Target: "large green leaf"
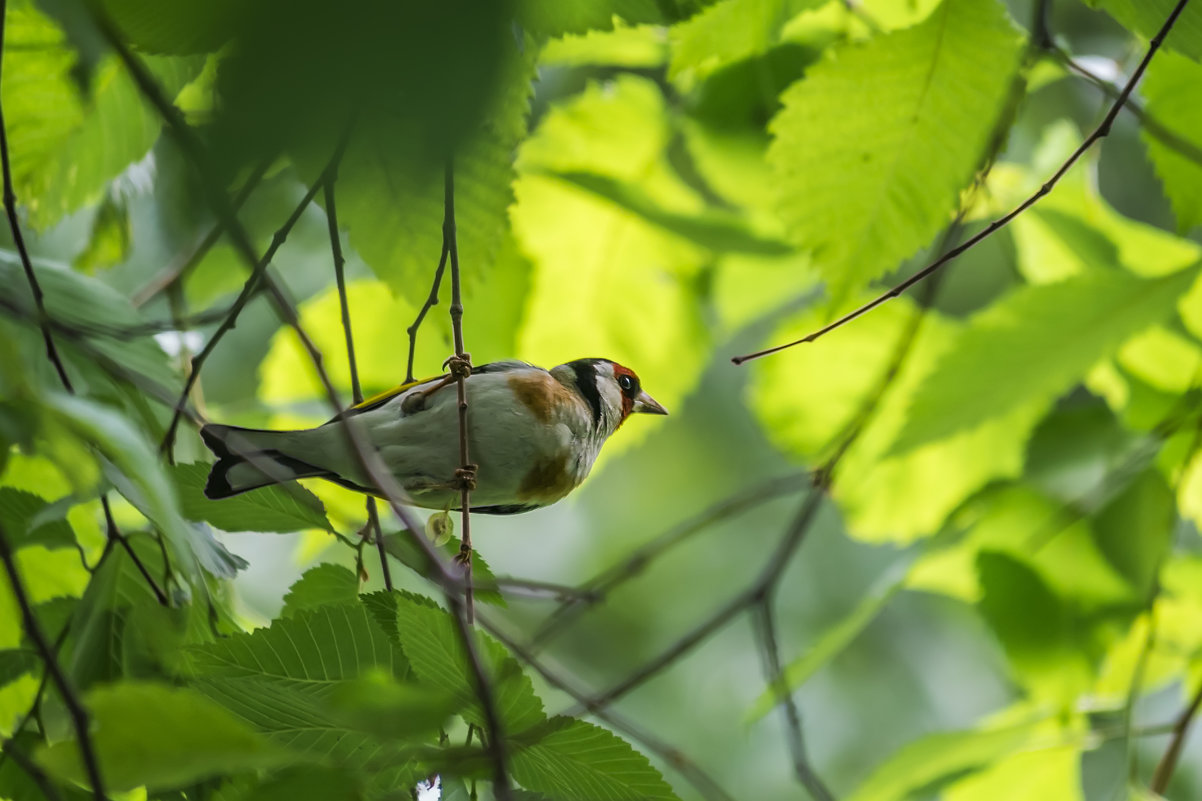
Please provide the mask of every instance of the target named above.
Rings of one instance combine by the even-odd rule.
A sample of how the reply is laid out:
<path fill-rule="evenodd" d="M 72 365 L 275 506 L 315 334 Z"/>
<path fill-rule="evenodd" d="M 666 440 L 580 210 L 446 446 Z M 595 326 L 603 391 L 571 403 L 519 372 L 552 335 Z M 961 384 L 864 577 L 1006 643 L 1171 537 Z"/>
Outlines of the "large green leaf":
<path fill-rule="evenodd" d="M 550 112 L 521 150 L 512 225 L 520 245 L 533 263 L 533 280 L 519 341 L 521 357 L 548 366 L 589 355 L 614 359 L 639 373 L 649 393 L 671 410 L 696 383 L 706 359 L 707 335 L 693 294 L 692 277 L 708 258 L 704 250 L 593 194 L 545 173 L 583 171 L 638 185 L 649 200 L 669 212 L 696 213 L 703 208 L 701 199 L 672 173 L 663 156 L 671 135 L 660 90 L 649 80 L 624 75 L 608 86 L 591 86 L 570 102 Z M 603 459 L 644 435 L 652 428 L 635 419 L 602 451 Z"/>
<path fill-rule="evenodd" d="M 1174 137 L 1191 145 L 1194 155 L 1202 150 L 1202 137 L 1198 133 L 1202 128 L 1202 65 L 1172 52 L 1165 52 L 1158 55 L 1149 67 L 1141 89 L 1146 101 L 1148 113 L 1171 132 Z M 1202 223 L 1202 167 L 1194 157 L 1164 142 L 1144 126 L 1140 134 L 1147 147 L 1149 156 L 1171 202 L 1181 231 L 1185 232 Z"/>
<path fill-rule="evenodd" d="M 181 513 L 189 520 L 203 520 L 220 529 L 229 531 L 291 532 L 306 529 L 333 530 L 318 499 L 305 489 L 296 485 L 267 487 L 231 498 L 218 501 L 208 499 L 203 491 L 211 464 L 177 464 L 171 471 L 179 496 Z"/>
<path fill-rule="evenodd" d="M 1179 0 L 1086 0 L 1089 5 L 1102 8 L 1127 28 L 1145 38 L 1149 39 L 1159 31 Z M 1185 6 L 1165 42 L 1165 46 L 1185 54 L 1196 60 L 1202 60 L 1202 8 L 1190 2 Z"/>
<path fill-rule="evenodd" d="M 963 336 L 961 325 L 934 312 L 926 312 L 900 371 L 878 399 L 876 395 L 911 327 L 916 308 L 900 298 L 815 343 L 756 364 L 751 403 L 772 440 L 787 453 L 815 467 L 830 457 L 865 407 L 872 412 L 837 468 L 832 492 L 844 514 L 849 531 L 856 536 L 874 540 L 909 541 L 935 532 L 957 507 L 992 480 L 1020 475 L 1028 436 L 1046 405 L 1028 402 L 1008 414 L 903 454 L 890 454 L 890 445 L 907 430 L 906 411 L 916 393 L 920 392 L 934 365 Z M 821 325 L 826 319 L 815 310 L 784 326 L 770 339 L 775 342 L 795 339 Z"/>
<path fill-rule="evenodd" d="M 517 746 L 511 756 L 511 767 L 514 778 L 526 788 L 563 801 L 676 801 L 677 796 L 646 758 L 609 731 L 584 721 L 556 716 L 532 732 L 534 738 Z"/>
<path fill-rule="evenodd" d="M 672 22 L 681 12 L 675 10 L 686 4 L 680 0 L 578 0 L 517 0 L 517 17 L 519 22 L 533 33 L 543 36 L 556 36 L 564 34 L 582 34 L 592 30 L 612 30 L 615 16 L 631 24 Z"/>
<path fill-rule="evenodd" d="M 1013 80 L 1021 51 L 1021 37 L 997 0 L 945 0 L 928 19 L 913 28 L 877 37 L 864 44 L 841 47 L 783 94 L 784 107 L 770 125 L 775 138 L 768 155 L 780 182 L 780 209 L 797 244 L 812 250 L 837 302 L 912 254 L 949 223 L 959 194 L 982 162 Z"/>
<path fill-rule="evenodd" d="M 153 790 L 176 787 L 216 774 L 273 767 L 296 760 L 295 756 L 269 743 L 221 708 L 192 690 L 153 684 L 123 682 L 95 690 L 85 698 L 93 725 L 92 738 L 107 788 L 122 791 L 144 785 Z M 38 754 L 38 762 L 53 776 L 63 780 L 87 782 L 76 741 L 55 743 Z"/>
<path fill-rule="evenodd" d="M 907 425 L 893 446 L 896 453 L 952 435 L 1032 403 L 1049 403 L 1080 380 L 1095 363 L 1109 355 L 1125 340 L 1171 315 L 1178 300 L 1198 277 L 1197 268 L 1159 278 L 1141 279 L 1122 272 L 1099 270 L 1047 285 L 1023 287 L 979 314 L 938 363 L 912 400 Z"/>
<path fill-rule="evenodd" d="M 724 0 L 710 6 L 688 20 L 673 27 L 671 32 L 672 50 L 669 77 L 675 79 L 686 73 L 699 80 L 726 64 L 762 54 L 778 43 L 782 28 L 792 18 L 803 11 L 822 5 L 825 0 Z"/>
<path fill-rule="evenodd" d="M 394 596 L 396 626 L 401 645 L 416 674 L 423 682 L 450 694 L 466 707 L 465 718 L 478 726 L 485 726 L 485 717 L 478 701 L 477 681 L 470 665 L 457 624 L 450 615 L 419 596 L 404 593 Z M 518 735 L 545 720 L 541 701 L 534 693 L 530 680 L 500 644 L 481 635 L 478 639 L 478 650 L 492 688 L 505 736 Z"/>
<path fill-rule="evenodd" d="M 1056 595 L 1030 566 L 1018 558 L 987 550 L 978 556 L 977 563 L 983 594 L 978 607 L 1002 644 L 1017 679 L 1038 700 L 1068 706 L 1090 685 L 1093 675 L 1093 664 L 1087 652 L 1087 632 L 1082 619 L 1069 601 Z"/>

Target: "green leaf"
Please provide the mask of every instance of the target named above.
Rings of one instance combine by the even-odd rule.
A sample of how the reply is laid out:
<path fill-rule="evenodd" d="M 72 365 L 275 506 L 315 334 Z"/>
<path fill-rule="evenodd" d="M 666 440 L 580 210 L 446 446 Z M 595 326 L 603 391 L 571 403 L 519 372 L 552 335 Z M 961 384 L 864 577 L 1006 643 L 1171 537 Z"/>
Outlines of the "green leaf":
<path fill-rule="evenodd" d="M 32 673 L 42 664 L 40 657 L 36 652 L 26 649 L 5 649 L 0 651 L 0 688 L 16 680 L 27 673 Z"/>
<path fill-rule="evenodd" d="M 132 245 L 132 235 L 127 204 L 123 199 L 110 192 L 103 200 L 93 219 L 91 233 L 86 246 L 76 259 L 76 264 L 81 270 L 91 273 L 100 268 L 107 268 L 124 262 L 129 256 Z"/>
<path fill-rule="evenodd" d="M 407 671 L 405 659 L 360 603 L 348 603 L 298 610 L 293 617 L 275 620 L 269 627 L 247 633 L 234 635 L 213 643 L 191 648 L 186 655 L 187 667 L 193 674 L 222 677 L 256 677 L 326 684 L 358 677 L 370 669 L 378 668 L 403 677 Z"/>
<path fill-rule="evenodd" d="M 303 610 L 308 610 L 316 607 L 353 602 L 358 598 L 359 579 L 352 571 L 340 565 L 325 562 L 308 570 L 293 584 L 284 598 L 284 604 L 280 616 L 285 618 L 294 617 Z"/>
<path fill-rule="evenodd" d="M 1152 38 L 1162 27 L 1177 4 L 1177 0 L 1086 0 L 1089 5 L 1100 7 L 1129 29 L 1147 39 Z M 1165 42 L 1165 47 L 1175 50 L 1202 62 L 1202 9 L 1191 3 L 1185 6 Z"/>
<path fill-rule="evenodd" d="M 764 53 L 779 42 L 783 26 L 801 12 L 823 5 L 824 0 L 722 0 L 671 29 L 672 57 L 669 69 L 669 79 L 677 80 L 687 73 L 691 78 L 701 79 L 725 65 Z"/>
<path fill-rule="evenodd" d="M 450 694 L 466 709 L 463 717 L 478 726 L 486 725 L 478 700 L 476 680 L 466 654 L 458 627 L 452 616 L 421 597 L 405 593 L 394 595 L 396 624 L 401 646 L 418 677 L 425 683 Z M 478 650 L 491 681 L 496 705 L 505 736 L 512 737 L 544 721 L 543 705 L 534 693 L 530 680 L 500 644 L 483 635 L 478 635 Z"/>
<path fill-rule="evenodd" d="M 357 679 L 341 683 L 328 697 L 328 707 L 334 717 L 352 728 L 389 740 L 418 739 L 435 739 L 450 717 L 459 710 L 459 703 L 452 697 L 412 683 L 399 683 L 392 676 L 374 670 Z"/>
<path fill-rule="evenodd" d="M 1092 683 L 1093 666 L 1087 655 L 1083 622 L 1067 602 L 1053 593 L 1032 567 L 1012 556 L 986 551 L 977 556 L 977 564 L 983 595 L 978 605 L 979 610 L 996 634 L 1018 679 L 1035 698 L 1067 706 Z"/>
<path fill-rule="evenodd" d="M 230 577 L 246 562 L 230 553 L 208 533 L 186 522 L 180 513 L 175 495 L 154 449 L 146 440 L 142 431 L 134 427 L 129 420 L 109 408 L 79 397 L 56 393 L 46 395 L 47 406 L 80 438 L 95 445 L 111 464 L 105 472 L 117 489 L 165 535 L 177 558 L 177 565 L 192 575 L 197 563 L 215 576 Z"/>
<path fill-rule="evenodd" d="M 797 243 L 812 251 L 837 303 L 910 255 L 950 222 L 959 194 L 982 162 L 1012 84 L 1022 50 L 1022 39 L 1001 5 L 994 0 L 945 0 L 926 20 L 913 28 L 873 38 L 865 44 L 844 46 L 782 94 L 784 107 L 770 125 L 775 138 L 768 155 L 780 182 L 780 211 Z"/>
<path fill-rule="evenodd" d="M 588 354 L 614 359 L 642 375 L 647 391 L 672 410 L 696 384 L 707 358 L 707 330 L 695 300 L 693 278 L 708 259 L 706 251 L 593 194 L 545 174 L 549 172 L 582 171 L 640 185 L 642 192 L 668 213 L 698 213 L 703 201 L 676 176 L 663 157 L 671 137 L 662 95 L 653 82 L 625 74 L 606 87 L 592 85 L 573 100 L 553 109 L 521 149 L 512 220 L 518 242 L 533 264 L 533 276 L 517 352 L 530 361 L 550 366 Z M 603 461 L 654 428 L 635 419 L 605 446 Z M 655 336 L 642 335 L 650 320 L 655 320 Z"/>
<path fill-rule="evenodd" d="M 1150 65 L 1141 87 L 1148 114 L 1169 131 L 1174 139 L 1192 145 L 1192 154 L 1202 153 L 1202 138 L 1198 134 L 1202 127 L 1202 65 L 1171 52 L 1158 53 Z M 1147 126 L 1141 126 L 1141 136 L 1147 147 L 1149 157 L 1172 205 L 1180 232 L 1184 233 L 1202 223 L 1202 167 L 1194 157 L 1153 135 Z"/>
<path fill-rule="evenodd" d="M 1173 493 L 1159 472 L 1151 468 L 1142 473 L 1096 515 L 1097 544 L 1114 568 L 1130 583 L 1139 598 L 1147 598 L 1154 588 L 1159 568 L 1171 548 L 1176 517 Z"/>
<path fill-rule="evenodd" d="M 1084 801 L 1082 766 L 1083 749 L 1079 732 L 1072 739 L 1079 741 L 1060 746 L 1051 741 L 1042 748 L 1016 752 L 985 766 L 978 772 L 959 781 L 947 788 L 942 797 L 946 801 L 1001 801 L 1007 798 L 1021 798 L 1025 801 Z"/>
<path fill-rule="evenodd" d="M 583 34 L 591 30 L 608 31 L 615 27 L 615 16 L 630 24 L 651 23 L 663 23 L 675 19 L 672 9 L 683 4 L 679 0 L 664 2 L 656 0 L 520 0 L 517 4 L 517 18 L 520 24 L 532 33 L 541 36 L 556 36 L 564 34 Z"/>
<path fill-rule="evenodd" d="M 945 354 L 912 400 L 908 424 L 893 446 L 896 453 L 954 434 L 1033 402 L 1048 403 L 1081 379 L 1094 364 L 1108 355 L 1128 339 L 1171 314 L 1178 299 L 1198 277 L 1197 268 L 1159 278 L 1141 279 L 1122 272 L 1098 270 L 1051 284 L 1021 288 L 977 315 L 949 352 Z"/>
<path fill-rule="evenodd" d="M 549 65 L 578 66 L 592 64 L 612 65 L 632 68 L 661 66 L 668 58 L 667 38 L 662 28 L 652 25 L 641 25 L 637 26 L 615 25 L 614 30 L 609 32 L 593 30 L 583 35 L 568 35 L 548 41 L 539 53 L 539 65 Z"/>
<path fill-rule="evenodd" d="M 841 461 L 831 489 L 852 535 L 870 540 L 907 542 L 935 532 L 958 506 L 991 481 L 1021 475 L 1028 436 L 1045 409 L 1044 404 L 1028 403 L 1006 415 L 900 455 L 889 453 L 890 446 L 908 427 L 907 408 L 941 356 L 954 346 L 962 334 L 960 324 L 927 310 L 900 370 L 878 400 L 876 396 L 910 330 L 917 309 L 901 297 L 816 343 L 793 349 L 786 358 L 761 360 L 755 367 L 751 404 L 765 429 L 780 449 L 807 464 L 816 465 L 829 458 L 868 403 L 874 411 Z M 777 342 L 795 339 L 814 330 L 828 319 L 815 310 L 782 327 L 769 341 Z"/>
<path fill-rule="evenodd" d="M 107 14 L 128 41 L 144 52 L 159 54 L 190 54 L 212 52 L 224 43 L 240 21 L 237 13 L 241 6 L 234 0 L 212 0 L 202 3 L 182 3 L 165 5 L 154 0 L 102 0 L 101 4 Z"/>
<path fill-rule="evenodd" d="M 728 251 L 771 256 L 782 256 L 792 252 L 792 248 L 783 242 L 759 235 L 743 220 L 731 213 L 711 210 L 699 213 L 686 214 L 673 212 L 660 207 L 639 186 L 618 181 L 607 176 L 575 171 L 553 173 L 558 178 L 607 200 L 657 226 L 701 246 L 717 251 Z"/>
<path fill-rule="evenodd" d="M 611 732 L 584 721 L 563 717 L 554 717 L 531 733 L 537 737 L 517 745 L 511 756 L 511 768 L 514 778 L 526 788 L 565 801 L 676 801 L 677 796 L 645 757 Z"/>
<path fill-rule="evenodd" d="M 213 775 L 274 767 L 295 760 L 294 756 L 270 744 L 215 704 L 191 690 L 160 685 L 125 682 L 100 688 L 87 695 L 85 703 L 91 714 L 93 729 L 92 738 L 107 788 L 126 791 L 145 784 L 150 790 L 175 787 Z M 54 744 L 37 753 L 37 760 L 50 775 L 63 780 L 86 782 L 87 777 L 80 760 L 77 743 L 71 741 Z"/>
<path fill-rule="evenodd" d="M 969 771 L 984 767 L 1022 748 L 1030 741 L 1034 725 L 1027 723 L 1000 728 L 938 733 L 927 735 L 908 743 L 875 768 L 875 769 L 845 801 L 906 801 L 922 794 L 924 790 Z"/>
<path fill-rule="evenodd" d="M 51 549 L 75 546 L 76 539 L 70 525 L 61 516 L 65 509 L 58 511 L 43 499 L 35 494 L 10 487 L 0 487 L 0 525 L 10 546 L 16 548 L 31 544 L 39 544 Z"/>
<path fill-rule="evenodd" d="M 203 463 L 175 465 L 171 472 L 178 492 L 181 512 L 188 520 L 201 520 L 226 531 L 291 532 L 306 529 L 334 530 L 327 518 L 322 504 L 311 492 L 297 485 L 268 487 L 231 498 L 215 501 L 206 497 L 203 491 L 211 465 Z"/>

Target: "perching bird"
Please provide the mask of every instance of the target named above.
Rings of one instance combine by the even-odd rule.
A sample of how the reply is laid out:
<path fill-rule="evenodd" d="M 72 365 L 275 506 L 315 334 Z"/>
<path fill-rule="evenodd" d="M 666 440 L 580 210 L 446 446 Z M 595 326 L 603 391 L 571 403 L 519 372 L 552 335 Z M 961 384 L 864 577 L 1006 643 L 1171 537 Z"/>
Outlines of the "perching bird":
<path fill-rule="evenodd" d="M 476 485 L 470 496 L 472 511 L 496 514 L 524 512 L 560 501 L 586 478 L 603 444 L 632 413 L 668 414 L 664 408 L 641 389 L 639 379 L 631 370 L 606 359 L 579 359 L 548 370 L 518 361 L 495 362 L 474 368 L 466 380 L 470 459 L 477 464 Z M 199 433 L 216 456 L 204 493 L 213 500 L 297 478 L 320 477 L 368 493 L 373 485 L 349 441 L 346 425 L 356 425 L 415 504 L 428 508 L 458 509 L 461 497 L 455 471 L 460 468 L 457 388 L 454 380 L 443 376 L 403 385 L 369 399 L 314 429 L 286 431 L 259 430 L 208 424 Z"/>

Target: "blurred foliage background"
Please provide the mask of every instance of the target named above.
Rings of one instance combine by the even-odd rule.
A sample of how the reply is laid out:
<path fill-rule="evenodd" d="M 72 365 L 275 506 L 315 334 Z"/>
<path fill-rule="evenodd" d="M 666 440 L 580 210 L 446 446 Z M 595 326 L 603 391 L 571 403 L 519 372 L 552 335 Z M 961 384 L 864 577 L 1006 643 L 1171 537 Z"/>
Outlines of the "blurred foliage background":
<path fill-rule="evenodd" d="M 404 378 L 408 328 L 427 296 L 442 247 L 444 162 L 453 155 L 467 348 L 476 364 L 512 357 L 547 366 L 594 355 L 629 364 L 672 416 L 626 423 L 583 487 L 558 506 L 515 517 L 474 519 L 475 547 L 493 575 L 604 591 L 589 604 L 511 588 L 482 599 L 482 616 L 637 731 L 617 728 L 667 779 L 624 750 L 610 772 L 589 762 L 617 745 L 589 739 L 572 758 L 610 777 L 591 784 L 547 755 L 542 774 L 520 759 L 549 743 L 512 742 L 525 799 L 801 797 L 788 721 L 772 688 L 773 648 L 801 715 L 807 767 L 840 799 L 1202 799 L 1202 744 L 1183 736 L 1202 683 L 1202 282 L 1202 8 L 1188 3 L 1125 111 L 1045 198 L 912 291 L 814 342 L 736 367 L 730 357 L 808 334 L 895 284 L 1035 193 L 1101 120 L 1176 4 L 1168 0 L 615 0 L 202 2 L 9 0 L 4 11 L 2 98 L 16 207 L 75 396 L 64 393 L 37 327 L 39 317 L 11 235 L 0 253 L 0 519 L 37 615 L 96 719 L 102 769 L 129 798 L 407 797 L 417 780 L 441 772 L 444 798 L 491 793 L 479 748 L 430 756 L 448 714 L 482 725 L 462 704 L 429 709 L 404 693 L 433 686 L 402 625 L 442 627 L 416 603 L 393 629 L 391 674 L 337 675 L 339 721 L 393 760 L 385 771 L 337 735 L 308 741 L 241 706 L 213 664 L 254 673 L 236 658 L 303 624 L 325 657 L 388 641 L 355 597 L 381 589 L 379 563 L 355 544 L 366 519 L 361 497 L 328 484 L 213 503 L 199 496 L 207 455 L 193 419 L 266 427 L 316 426 L 332 413 L 305 349 L 260 286 L 203 365 L 169 461 L 158 450 L 191 359 L 211 340 L 262 252 L 273 246 L 270 271 L 346 402 L 350 383 L 323 186 L 333 186 L 360 380 L 368 396 Z M 64 797 L 83 797 L 68 717 L 8 590 L 0 593 L 0 730 L 11 754 L 0 766 L 0 798 L 39 798 L 38 772 Z M 417 373 L 433 374 L 451 351 L 445 289 L 417 336 Z M 578 712 L 578 700 L 530 670 L 535 694 L 549 713 Z M 398 587 L 438 596 L 418 571 L 392 563 Z M 139 553 L 171 607 L 164 610 L 129 558 Z M 312 607 L 349 615 L 320 637 Z M 382 729 L 379 720 L 427 720 L 412 730 Z M 1166 751 L 1186 747 L 1167 774 Z"/>

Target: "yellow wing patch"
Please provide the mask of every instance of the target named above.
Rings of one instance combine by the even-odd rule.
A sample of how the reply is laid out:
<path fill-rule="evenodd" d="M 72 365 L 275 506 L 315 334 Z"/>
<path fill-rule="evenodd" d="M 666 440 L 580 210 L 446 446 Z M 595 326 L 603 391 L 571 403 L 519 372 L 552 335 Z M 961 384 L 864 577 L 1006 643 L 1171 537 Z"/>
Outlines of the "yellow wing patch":
<path fill-rule="evenodd" d="M 372 396 L 351 407 L 347 412 L 360 412 L 375 408 L 387 402 L 391 399 L 414 387 L 429 383 L 440 379 L 443 376 L 435 376 L 401 384 Z"/>

